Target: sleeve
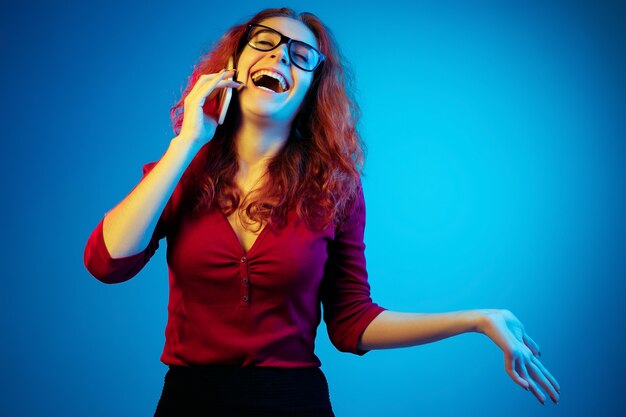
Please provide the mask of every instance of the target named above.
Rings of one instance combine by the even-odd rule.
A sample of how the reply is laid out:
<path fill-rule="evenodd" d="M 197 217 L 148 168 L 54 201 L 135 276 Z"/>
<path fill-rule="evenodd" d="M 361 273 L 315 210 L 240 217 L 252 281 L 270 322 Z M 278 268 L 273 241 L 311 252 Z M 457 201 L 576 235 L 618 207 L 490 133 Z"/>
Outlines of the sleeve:
<path fill-rule="evenodd" d="M 143 251 L 136 254 L 125 257 L 117 258 L 112 258 L 104 242 L 102 226 L 103 228 L 104 216 L 100 221 L 89 237 L 84 252 L 84 264 L 88 271 L 97 279 L 104 283 L 111 284 L 124 282 L 135 276 L 148 262 L 159 247 L 159 240 L 165 236 L 165 227 L 163 214 L 161 214 L 149 243 Z M 158 162 L 151 162 L 143 166 L 143 174 L 142 181 Z"/>
<path fill-rule="evenodd" d="M 357 348 L 359 338 L 371 321 L 383 311 L 388 310 L 371 301 L 364 251 L 365 205 L 362 187 L 360 185 L 358 194 L 350 214 L 342 225 L 335 231 L 335 239 L 329 244 L 328 257 L 321 286 L 320 294 L 324 312 L 323 316 L 331 342 L 339 351 L 351 353 L 362 356 L 370 350 L 361 350 Z"/>

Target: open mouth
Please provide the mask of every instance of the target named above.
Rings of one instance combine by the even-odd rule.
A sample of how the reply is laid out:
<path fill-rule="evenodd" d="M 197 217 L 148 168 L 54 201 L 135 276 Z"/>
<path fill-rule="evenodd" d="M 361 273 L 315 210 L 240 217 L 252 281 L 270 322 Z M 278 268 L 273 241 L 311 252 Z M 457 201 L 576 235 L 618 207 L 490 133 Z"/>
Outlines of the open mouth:
<path fill-rule="evenodd" d="M 267 70 L 261 70 L 251 75 L 252 83 L 257 87 L 269 91 L 273 93 L 283 93 L 287 91 L 290 87 L 285 78 L 281 75 L 275 72 Z"/>

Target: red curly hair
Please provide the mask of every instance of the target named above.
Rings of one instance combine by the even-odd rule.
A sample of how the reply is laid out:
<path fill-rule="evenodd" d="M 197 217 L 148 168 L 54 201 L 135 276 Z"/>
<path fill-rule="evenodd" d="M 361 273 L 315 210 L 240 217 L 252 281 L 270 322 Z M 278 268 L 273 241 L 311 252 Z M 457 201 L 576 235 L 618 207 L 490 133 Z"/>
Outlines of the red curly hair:
<path fill-rule="evenodd" d="M 170 110 L 175 134 L 179 134 L 182 125 L 184 100 L 202 74 L 216 73 L 225 67 L 230 56 L 236 56 L 235 63 L 246 44 L 246 32 L 248 25 L 258 23 L 267 18 L 280 16 L 300 20 L 313 32 L 326 59 L 315 71 L 311 85 L 293 122 L 287 142 L 267 166 L 268 181 L 260 188 L 249 194 L 244 201 L 245 212 L 252 222 L 269 223 L 284 226 L 288 211 L 294 206 L 299 217 L 312 229 L 323 229 L 332 224 L 336 227 L 344 221 L 360 190 L 366 149 L 356 127 L 361 112 L 353 96 L 353 80 L 331 32 L 314 14 L 306 12 L 299 14 L 288 8 L 262 10 L 245 23 L 231 27 L 221 38 L 212 50 L 202 55 L 188 80 L 187 86 L 180 100 Z M 184 191 L 188 193 L 192 215 L 198 216 L 217 205 L 228 216 L 239 208 L 241 201 L 240 192 L 234 181 L 238 168 L 238 160 L 232 138 L 241 117 L 239 107 L 231 105 L 223 126 L 219 125 L 213 138 L 201 148 L 181 180 L 185 183 Z M 233 90 L 233 100 L 238 100 L 237 90 Z M 210 106 L 216 103 L 205 103 L 205 112 Z M 252 224 L 242 218 L 242 224 Z"/>

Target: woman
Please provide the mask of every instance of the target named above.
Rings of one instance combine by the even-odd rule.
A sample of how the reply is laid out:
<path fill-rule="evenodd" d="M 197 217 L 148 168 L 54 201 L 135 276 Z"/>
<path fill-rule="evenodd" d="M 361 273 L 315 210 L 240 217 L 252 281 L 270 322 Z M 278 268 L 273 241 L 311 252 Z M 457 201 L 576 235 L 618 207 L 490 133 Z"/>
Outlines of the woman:
<path fill-rule="evenodd" d="M 144 177 L 125 199 L 107 213 L 90 236 L 85 251 L 85 266 L 95 277 L 106 283 L 122 282 L 138 274 L 159 246 L 159 240 L 166 236 L 170 286 L 166 342 L 161 360 L 169 366 L 156 415 L 333 416 L 328 386 L 314 350 L 314 340 L 321 317 L 320 301 L 331 342 L 341 351 L 362 355 L 370 350 L 419 345 L 466 332 L 482 332 L 504 350 L 506 370 L 513 380 L 545 403 L 547 394 L 557 403 L 559 385 L 539 360 L 539 349 L 514 315 L 506 310 L 480 310 L 430 314 L 392 312 L 372 302 L 365 266 L 363 235 L 366 209 L 360 180 L 364 146 L 355 128 L 359 113 L 347 87 L 341 57 L 329 31 L 314 15 L 283 8 L 263 10 L 246 23 L 230 28 L 212 52 L 201 58 L 180 101 L 172 110 L 176 136 L 159 162 L 144 165 Z M 220 95 L 230 88 L 233 95 L 223 125 L 218 125 Z M 222 70 L 233 55 L 236 70 Z"/>

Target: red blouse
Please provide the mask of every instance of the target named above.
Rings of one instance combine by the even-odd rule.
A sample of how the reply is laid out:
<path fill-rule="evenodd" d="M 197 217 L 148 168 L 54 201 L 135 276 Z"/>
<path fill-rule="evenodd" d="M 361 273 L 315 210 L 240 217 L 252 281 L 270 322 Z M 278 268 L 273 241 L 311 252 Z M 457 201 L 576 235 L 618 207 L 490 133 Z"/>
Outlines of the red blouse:
<path fill-rule="evenodd" d="M 108 284 L 124 282 L 135 276 L 151 258 L 159 246 L 159 240 L 166 236 L 170 291 L 165 346 L 160 360 L 167 365 L 222 364 L 241 366 L 267 366 L 287 368 L 318 367 L 322 364 L 314 352 L 314 343 L 323 305 L 323 316 L 331 342 L 339 351 L 362 355 L 369 351 L 357 349 L 358 339 L 370 322 L 386 309 L 371 301 L 364 251 L 365 204 L 362 191 L 347 221 L 337 231 L 332 225 L 322 232 L 311 232 L 293 210 L 289 212 L 287 226 L 279 230 L 269 225 L 262 230 L 247 254 L 224 213 L 217 208 L 199 219 L 177 218 L 174 214 L 182 196 L 179 182 L 161 215 L 149 244 L 141 253 L 121 258 L 112 258 L 104 244 L 101 220 L 89 237 L 84 252 L 84 262 L 87 269 L 98 280 Z M 157 163 L 153 162 L 143 166 L 143 179 Z"/>

